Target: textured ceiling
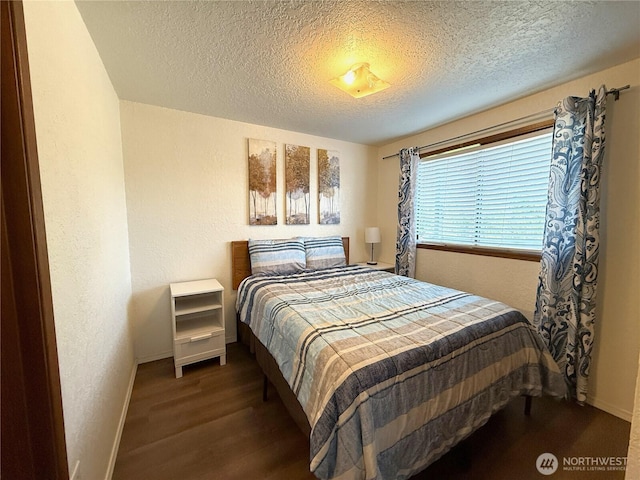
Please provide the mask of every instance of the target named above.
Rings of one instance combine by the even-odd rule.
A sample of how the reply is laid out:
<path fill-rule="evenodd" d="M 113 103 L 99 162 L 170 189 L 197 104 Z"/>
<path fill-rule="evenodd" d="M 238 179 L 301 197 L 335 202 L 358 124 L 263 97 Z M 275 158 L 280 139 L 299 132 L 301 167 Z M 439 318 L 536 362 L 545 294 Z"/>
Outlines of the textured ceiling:
<path fill-rule="evenodd" d="M 545 1 L 526 2 L 334 1 L 75 1 L 120 98 L 160 106 L 366 144 L 379 145 L 594 72 L 640 57 L 640 2 L 567 2 Z M 392 85 L 385 91 L 356 100 L 327 82 L 358 62 L 369 62 L 374 73 Z"/>

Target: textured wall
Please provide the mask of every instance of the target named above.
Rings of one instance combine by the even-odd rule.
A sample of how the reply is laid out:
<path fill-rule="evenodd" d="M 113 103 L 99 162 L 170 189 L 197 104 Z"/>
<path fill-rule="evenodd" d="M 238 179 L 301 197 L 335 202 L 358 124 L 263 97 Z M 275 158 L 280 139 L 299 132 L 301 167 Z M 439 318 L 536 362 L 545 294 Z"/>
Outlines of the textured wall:
<path fill-rule="evenodd" d="M 129 330 L 127 308 L 131 290 L 123 167 L 119 117 L 119 102 L 89 35 L 73 2 L 25 2 L 24 6 L 45 217 L 69 466 L 72 473 L 79 459 L 79 478 L 90 480 L 105 478 L 134 363 L 132 335 Z"/>
<path fill-rule="evenodd" d="M 439 284 L 499 300 L 521 310 L 526 317 L 532 320 L 534 305 L 530 298 L 535 298 L 539 266 L 538 262 L 532 262 L 484 256 L 470 255 L 463 255 L 457 253 L 420 249 L 418 253 L 416 272 L 416 277 L 432 283 Z"/>
<path fill-rule="evenodd" d="M 633 413 L 627 458 L 627 469 L 625 478 L 628 480 L 632 480 L 640 478 L 640 364 L 638 368 L 638 377 L 636 382 L 635 403 Z M 638 360 L 640 362 L 640 356 Z"/>
<path fill-rule="evenodd" d="M 622 93 L 618 103 L 609 97 L 605 164 L 602 181 L 601 248 L 596 335 L 589 391 L 589 403 L 628 420 L 632 413 L 640 342 L 640 323 L 637 294 L 640 289 L 640 190 L 639 186 L 640 130 L 640 88 L 640 59 L 638 59 L 490 110 L 442 126 L 379 148 L 378 199 L 379 223 L 387 237 L 395 235 L 398 158 L 382 160 L 382 157 L 396 153 L 403 147 L 427 145 L 553 108 L 558 101 L 569 95 L 583 96 L 604 82 L 610 88 L 631 84 L 633 88 Z M 472 255 L 420 250 L 418 256 L 417 270 L 419 278 L 452 286 L 502 300 L 522 309 L 530 318 L 534 307 L 538 270 L 532 262 L 486 258 L 480 259 Z M 381 260 L 393 260 L 393 244 L 384 243 Z"/>
<path fill-rule="evenodd" d="M 609 87 L 631 84 L 633 88 L 621 94 L 619 101 L 615 102 L 609 97 L 606 118 L 606 152 L 602 177 L 601 224 L 601 237 L 596 319 L 596 336 L 589 388 L 589 403 L 626 419 L 631 420 L 640 348 L 640 313 L 638 297 L 640 290 L 640 177 L 640 65 L 640 59 L 593 77 L 590 84 L 605 83 Z"/>
<path fill-rule="evenodd" d="M 629 443 L 629 447 L 627 457 L 627 469 L 625 478 L 628 480 L 632 480 L 640 478 L 640 364 L 638 368 L 638 376 L 636 386 L 635 399 Z M 638 360 L 640 362 L 640 356 Z"/>
<path fill-rule="evenodd" d="M 144 361 L 172 355 L 169 283 L 212 277 L 217 278 L 225 288 L 227 341 L 235 340 L 235 292 L 231 290 L 231 241 L 252 238 L 281 238 L 299 235 L 324 235 L 337 234 L 351 237 L 351 260 L 364 261 L 367 255 L 363 237 L 367 221 L 375 217 L 376 191 L 375 148 L 276 129 L 130 102 L 121 101 L 121 117 L 130 243 L 133 297 L 132 302 L 136 333 L 136 354 L 139 360 Z M 277 143 L 279 226 L 248 226 L 247 138 L 271 140 Z M 286 142 L 311 147 L 311 225 L 284 226 L 284 173 L 283 146 Z M 341 225 L 317 225 L 316 148 L 338 150 L 341 154 Z"/>

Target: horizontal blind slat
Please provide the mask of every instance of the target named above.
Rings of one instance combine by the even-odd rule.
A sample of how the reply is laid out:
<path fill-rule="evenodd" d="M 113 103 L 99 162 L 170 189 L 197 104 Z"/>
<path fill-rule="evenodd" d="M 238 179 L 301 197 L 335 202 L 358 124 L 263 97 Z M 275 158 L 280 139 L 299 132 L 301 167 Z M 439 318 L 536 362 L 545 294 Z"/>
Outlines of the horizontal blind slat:
<path fill-rule="evenodd" d="M 544 224 L 551 153 L 551 132 L 538 136 L 447 157 L 425 160 L 419 164 L 415 199 L 417 232 L 420 240 L 429 242 L 513 248 L 540 249 Z"/>

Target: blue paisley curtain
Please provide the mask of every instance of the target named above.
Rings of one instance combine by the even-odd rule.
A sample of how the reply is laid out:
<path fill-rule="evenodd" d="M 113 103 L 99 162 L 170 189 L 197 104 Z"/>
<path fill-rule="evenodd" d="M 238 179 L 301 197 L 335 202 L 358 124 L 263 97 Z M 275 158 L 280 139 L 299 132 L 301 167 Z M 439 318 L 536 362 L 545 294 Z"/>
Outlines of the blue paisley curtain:
<path fill-rule="evenodd" d="M 556 110 L 554 134 L 547 209 L 534 323 L 564 374 L 571 394 L 580 403 L 585 402 L 594 335 L 596 285 L 597 281 L 599 249 L 599 214 L 601 166 L 604 153 L 605 134 L 604 130 L 606 99 L 606 89 L 603 85 L 597 93 L 593 90 L 587 98 L 569 97 L 563 100 Z"/>
<path fill-rule="evenodd" d="M 395 270 L 396 274 L 413 278 L 415 274 L 416 240 L 415 218 L 414 211 L 414 196 L 417 171 L 417 166 L 419 161 L 418 148 L 413 146 L 413 148 L 403 149 L 400 152 L 400 171 L 398 201 L 398 219 Z"/>

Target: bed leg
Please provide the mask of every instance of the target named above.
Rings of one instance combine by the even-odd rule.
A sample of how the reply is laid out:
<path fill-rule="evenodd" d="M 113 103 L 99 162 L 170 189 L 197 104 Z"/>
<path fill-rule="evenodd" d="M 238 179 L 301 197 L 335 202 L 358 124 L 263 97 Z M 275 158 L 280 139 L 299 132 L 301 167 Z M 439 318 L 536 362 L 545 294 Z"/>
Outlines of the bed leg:
<path fill-rule="evenodd" d="M 525 398 L 525 403 L 524 412 L 525 416 L 530 416 L 531 414 L 532 397 L 530 395 L 526 395 Z"/>
<path fill-rule="evenodd" d="M 453 448 L 452 453 L 455 459 L 456 463 L 462 472 L 467 472 L 471 469 L 472 463 L 472 454 L 471 447 L 467 440 L 465 439 Z"/>
<path fill-rule="evenodd" d="M 263 376 L 263 402 L 266 402 L 268 399 L 268 378 L 265 373 Z"/>

